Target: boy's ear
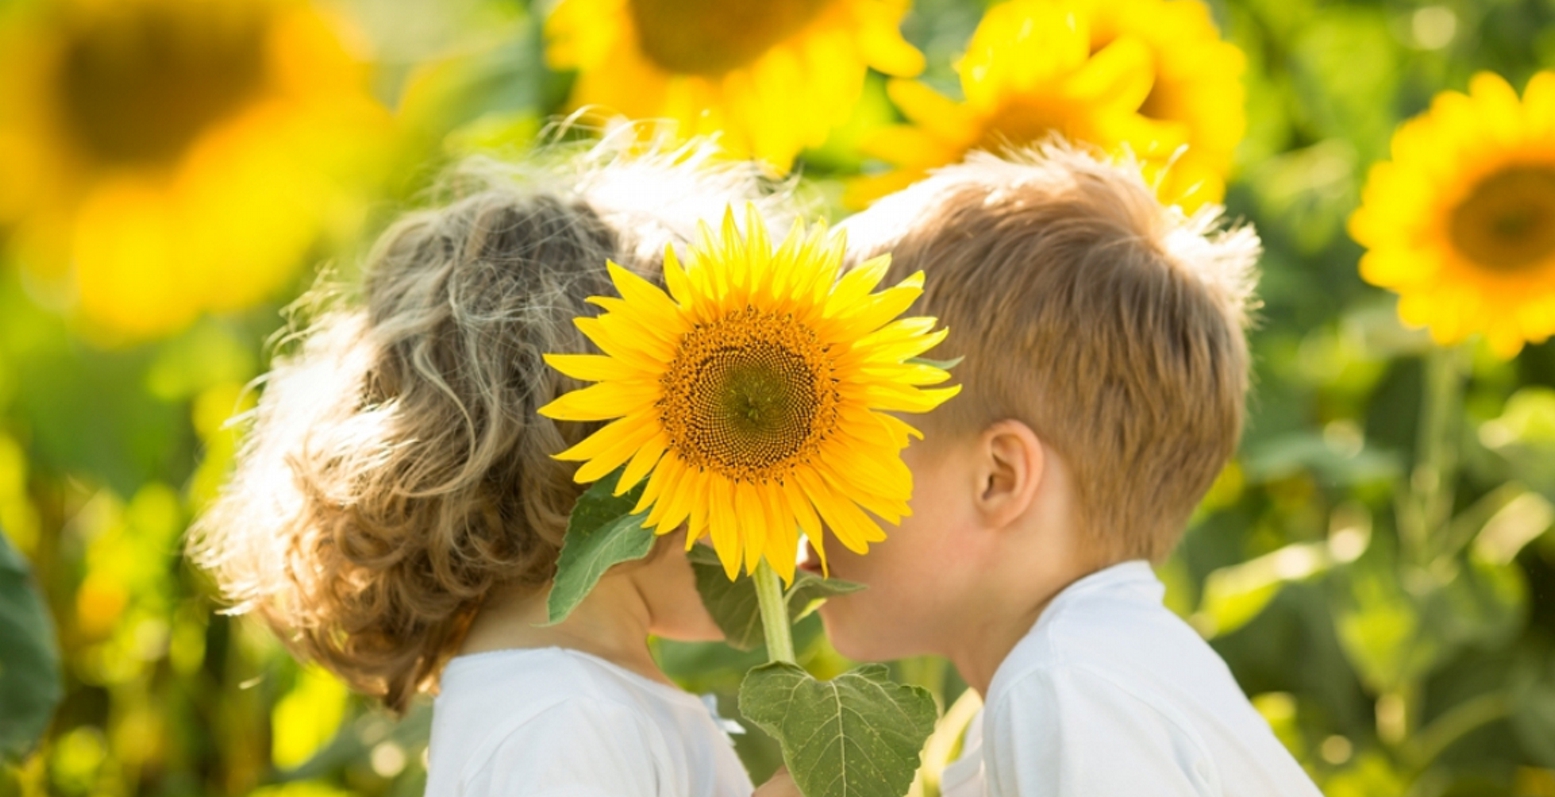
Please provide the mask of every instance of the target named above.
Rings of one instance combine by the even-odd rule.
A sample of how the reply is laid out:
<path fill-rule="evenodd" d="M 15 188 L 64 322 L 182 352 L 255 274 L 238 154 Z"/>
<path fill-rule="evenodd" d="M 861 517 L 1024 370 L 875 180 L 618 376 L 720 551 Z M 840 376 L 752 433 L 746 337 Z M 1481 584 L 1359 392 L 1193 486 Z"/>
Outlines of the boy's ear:
<path fill-rule="evenodd" d="M 1016 420 L 1003 420 L 990 425 L 981 434 L 978 441 L 978 492 L 974 499 L 976 507 L 985 527 L 998 529 L 1009 525 L 1026 512 L 1035 500 L 1046 466 L 1046 453 L 1042 442 L 1026 424 Z"/>

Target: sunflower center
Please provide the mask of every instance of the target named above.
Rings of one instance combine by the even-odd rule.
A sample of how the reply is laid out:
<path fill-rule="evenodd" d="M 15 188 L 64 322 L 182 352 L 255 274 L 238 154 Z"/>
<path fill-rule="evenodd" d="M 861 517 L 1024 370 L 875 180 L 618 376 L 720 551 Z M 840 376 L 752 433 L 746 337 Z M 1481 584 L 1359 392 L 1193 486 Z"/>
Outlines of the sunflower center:
<path fill-rule="evenodd" d="M 114 3 L 89 18 L 76 20 L 64 46 L 58 76 L 62 115 L 72 137 L 98 160 L 112 164 L 157 164 L 175 159 L 207 127 L 243 105 L 263 82 L 265 19 L 261 12 L 229 3 L 176 4 Z"/>
<path fill-rule="evenodd" d="M 630 6 L 642 50 L 649 58 L 670 72 L 711 76 L 716 76 L 751 63 L 774 45 L 796 33 L 817 16 L 831 0 L 630 0 Z"/>
<path fill-rule="evenodd" d="M 676 357 L 662 378 L 665 398 L 659 404 L 661 419 L 675 451 L 691 466 L 716 470 L 733 479 L 754 482 L 782 479 L 792 465 L 803 462 L 837 426 L 838 395 L 828 354 L 811 330 L 789 317 L 746 307 L 710 324 L 698 325 L 683 337 Z"/>
<path fill-rule="evenodd" d="M 1514 271 L 1539 264 L 1555 255 L 1555 166 L 1514 166 L 1496 173 L 1480 182 L 1465 200 L 1454 209 L 1450 223 L 1450 234 L 1454 244 L 1466 257 L 1491 270 Z"/>

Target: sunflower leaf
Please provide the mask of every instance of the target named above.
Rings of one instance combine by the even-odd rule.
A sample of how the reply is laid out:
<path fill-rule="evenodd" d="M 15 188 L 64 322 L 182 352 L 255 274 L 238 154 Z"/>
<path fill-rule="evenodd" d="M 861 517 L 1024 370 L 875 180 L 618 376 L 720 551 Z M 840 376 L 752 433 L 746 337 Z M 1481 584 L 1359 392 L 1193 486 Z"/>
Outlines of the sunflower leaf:
<path fill-rule="evenodd" d="M 937 713 L 932 697 L 925 689 L 893 683 L 884 665 L 872 664 L 853 669 L 829 681 L 821 682 L 796 665 L 776 661 L 750 670 L 742 684 L 738 698 L 741 714 L 780 742 L 785 763 L 805 797 L 896 797 L 907 792 L 920 762 L 920 751 L 932 731 Z"/>
<path fill-rule="evenodd" d="M 729 581 L 714 550 L 706 545 L 696 545 L 688 552 L 696 577 L 696 582 L 705 606 L 725 635 L 727 644 L 741 651 L 751 650 L 764 643 L 764 628 L 760 615 L 754 583 L 748 575 Z M 790 622 L 794 622 L 808 614 L 827 598 L 863 589 L 863 585 L 838 579 L 827 579 L 802 570 L 796 572 L 794 584 L 785 593 Z"/>
<path fill-rule="evenodd" d="M 906 362 L 914 364 L 925 365 L 943 370 L 948 371 L 959 365 L 965 358 L 963 355 L 946 360 L 938 360 L 920 357 L 909 358 Z"/>
<path fill-rule="evenodd" d="M 599 480 L 580 496 L 571 513 L 547 603 L 549 624 L 559 623 L 567 617 L 597 584 L 602 575 L 613 565 L 642 559 L 651 551 L 655 537 L 654 530 L 641 527 L 647 513 L 630 514 L 643 489 L 641 485 L 621 496 L 611 495 L 619 474 L 611 474 Z"/>
<path fill-rule="evenodd" d="M 60 661 L 53 625 L 24 558 L 10 544 L 4 533 L 0 531 L 0 638 L 6 641 L 0 648 L 0 761 L 18 762 L 30 752 L 47 729 L 62 695 Z"/>

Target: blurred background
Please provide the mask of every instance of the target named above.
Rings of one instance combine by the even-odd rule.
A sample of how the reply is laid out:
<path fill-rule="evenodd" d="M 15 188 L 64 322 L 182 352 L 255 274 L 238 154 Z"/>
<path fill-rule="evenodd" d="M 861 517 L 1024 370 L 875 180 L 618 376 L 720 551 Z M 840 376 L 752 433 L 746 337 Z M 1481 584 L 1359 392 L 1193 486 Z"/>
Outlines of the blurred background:
<path fill-rule="evenodd" d="M 452 161 L 477 152 L 520 158 L 553 115 L 596 104 L 639 118 L 672 118 L 799 179 L 834 220 L 972 147 L 1029 140 L 1051 129 L 1141 158 L 1166 199 L 1190 208 L 1223 201 L 1232 218 L 1255 223 L 1265 242 L 1249 424 L 1241 450 L 1207 497 L 1178 553 L 1160 569 L 1170 605 L 1212 641 L 1264 717 L 1329 795 L 1555 795 L 1555 346 L 1542 342 L 1555 324 L 1555 84 L 1517 100 L 1539 68 L 1555 68 L 1555 0 L 1132 0 L 1128 2 L 925 0 L 564 0 L 0 0 L 0 607 L 0 795 L 419 795 L 424 787 L 428 704 L 399 719 L 353 696 L 323 670 L 296 664 L 257 624 L 221 613 L 208 580 L 181 557 L 182 533 L 225 478 L 237 438 L 226 421 L 254 401 L 243 386 L 263 372 L 282 309 L 325 267 L 350 277 L 374 236 Z M 727 717 L 740 676 L 764 654 L 659 643 L 663 666 L 689 689 L 717 694 Z M 896 677 L 930 688 L 949 712 L 915 791 L 928 796 L 973 707 L 943 660 L 897 662 Z M 808 618 L 795 633 L 806 665 L 823 677 L 847 668 Z M 737 744 L 759 783 L 777 763 L 776 748 L 752 729 Z"/>

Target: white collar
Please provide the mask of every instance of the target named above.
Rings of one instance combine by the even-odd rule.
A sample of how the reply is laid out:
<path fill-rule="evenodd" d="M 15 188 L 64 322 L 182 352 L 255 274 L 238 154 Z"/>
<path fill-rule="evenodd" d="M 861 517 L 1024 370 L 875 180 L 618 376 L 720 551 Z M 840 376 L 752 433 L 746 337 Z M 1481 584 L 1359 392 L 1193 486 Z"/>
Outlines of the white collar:
<path fill-rule="evenodd" d="M 1115 564 L 1089 574 L 1077 580 L 1059 592 L 1042 612 L 1037 622 L 1039 627 L 1043 618 L 1050 616 L 1056 608 L 1085 596 L 1101 592 L 1112 593 L 1134 593 L 1158 603 L 1165 589 L 1148 563 L 1141 559 L 1134 559 Z"/>
<path fill-rule="evenodd" d="M 1147 560 L 1136 559 L 1117 563 L 1082 577 L 1060 591 L 1041 612 L 1033 626 L 1011 651 L 996 670 L 985 699 L 989 705 L 996 700 L 1003 687 L 1003 682 L 1014 676 L 1007 666 L 1019 648 L 1041 632 L 1046 625 L 1054 621 L 1065 608 L 1079 602 L 1101 599 L 1128 601 L 1160 606 L 1165 593 L 1165 586 L 1157 577 Z"/>

